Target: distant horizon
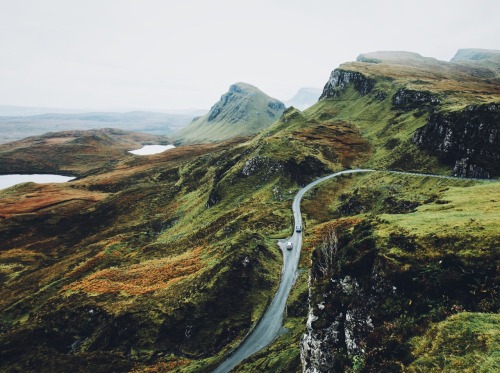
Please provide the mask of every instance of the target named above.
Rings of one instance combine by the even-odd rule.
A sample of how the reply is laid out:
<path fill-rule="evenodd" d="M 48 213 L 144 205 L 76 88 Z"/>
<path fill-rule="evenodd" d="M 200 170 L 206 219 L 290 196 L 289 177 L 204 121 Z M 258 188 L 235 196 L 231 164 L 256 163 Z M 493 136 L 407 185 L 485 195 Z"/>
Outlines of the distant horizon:
<path fill-rule="evenodd" d="M 104 107 L 100 108 L 66 107 L 48 107 L 24 105 L 12 105 L 0 103 L 0 116 L 3 116 L 2 111 L 9 108 L 16 109 L 34 110 L 38 109 L 47 113 L 62 114 L 76 114 L 98 112 L 109 112 L 124 113 L 140 111 L 151 112 L 174 114 L 180 114 L 199 111 L 209 111 L 211 108 L 197 108 L 193 107 L 185 108 L 133 108 L 135 107 L 128 108 Z M 297 89 L 297 92 L 291 97 L 285 100 L 276 97 L 272 97 L 283 102 L 291 101 L 301 90 L 321 90 L 324 88 L 320 87 L 305 86 Z M 228 91 L 221 92 L 222 95 Z M 244 83 L 251 84 L 250 82 L 246 82 Z M 212 105 L 216 103 L 215 100 Z M 37 113 L 32 115 L 38 115 Z M 236 84 L 237 82 L 231 84 Z"/>
<path fill-rule="evenodd" d="M 178 108 L 172 109 L 150 108 L 122 108 L 104 107 L 100 108 L 68 107 L 44 107 L 40 106 L 18 105 L 0 104 L 0 116 L 9 116 L 2 114 L 4 112 L 2 111 L 11 109 L 14 110 L 18 109 L 35 110 L 48 114 L 52 113 L 57 114 L 71 114 L 100 113 L 119 113 L 142 112 L 173 114 L 181 114 L 185 113 L 210 110 L 210 108 Z M 39 115 L 41 114 L 26 114 L 18 116 L 24 116 Z"/>
<path fill-rule="evenodd" d="M 47 113 L 72 113 L 77 114 L 81 113 L 102 112 L 110 112 L 123 113 L 139 111 L 153 112 L 175 114 L 179 114 L 197 111 L 209 111 L 211 106 L 217 102 L 217 99 L 207 108 L 188 107 L 172 108 L 123 107 L 67 107 L 55 105 L 50 107 L 22 104 L 24 105 L 8 104 L 0 103 L 0 116 L 3 116 L 2 111 L 4 108 L 33 109 L 38 109 Z M 272 97 L 283 102 L 289 101 L 295 97 L 301 90 L 313 89 L 314 90 L 322 90 L 323 87 L 306 86 L 298 87 L 295 93 L 287 99 L 276 97 Z M 431 56 L 420 56 L 434 58 L 440 61 L 449 62 L 459 50 L 475 49 L 489 51 L 500 51 L 495 49 L 475 48 L 472 47 L 468 48 L 458 48 L 448 60 L 441 59 Z M 378 52 L 402 52 L 419 53 L 411 51 L 371 51 L 369 52 L 362 52 L 357 55 Z M 353 61 L 345 61 L 340 63 L 341 64 L 355 61 L 356 59 L 351 60 Z M 252 82 L 242 82 L 247 84 L 254 85 Z M 325 78 L 325 85 L 328 79 L 329 78 Z M 220 93 L 222 96 L 226 91 Z M 238 82 L 233 82 L 228 87 L 233 84 Z M 256 87 L 260 89 L 257 85 Z M 263 92 L 267 94 L 264 90 Z"/>
<path fill-rule="evenodd" d="M 328 0 L 293 1 L 283 0 L 258 0 L 235 2 L 227 0 L 172 2 L 153 0 L 138 2 L 131 0 L 90 0 L 83 2 L 63 0 L 19 0 L 0 3 L 0 31 L 5 37 L 0 39 L 0 49 L 4 52 L 0 61 L 0 105 L 102 111 L 167 111 L 192 108 L 210 108 L 233 82 L 245 82 L 254 85 L 271 97 L 287 102 L 302 87 L 323 87 L 332 71 L 342 63 L 356 60 L 357 55 L 378 51 L 407 51 L 448 62 L 459 49 L 473 48 L 499 50 L 500 24 L 497 19 L 500 9 L 498 0 L 454 0 L 407 2 L 391 0 L 344 2 Z"/>
<path fill-rule="evenodd" d="M 26 105 L 13 105 L 0 103 L 0 116 L 8 116 L 1 113 L 4 109 L 9 108 L 15 109 L 38 110 L 43 114 L 79 114 L 96 112 L 99 113 L 116 113 L 145 112 L 175 114 L 181 114 L 200 111 L 204 111 L 208 112 L 213 105 L 219 100 L 217 99 L 207 108 L 186 107 L 184 108 L 157 108 L 135 107 L 76 107 L 52 106 L 50 107 Z M 285 103 L 292 100 L 301 90 L 322 90 L 323 87 L 304 86 L 297 88 L 296 93 L 287 99 L 276 97 L 272 97 Z M 471 48 L 458 48 L 448 60 L 441 59 L 431 56 L 426 56 L 419 54 L 423 57 L 434 58 L 440 61 L 449 62 L 456 54 L 460 50 L 465 50 L 472 49 L 479 50 L 500 52 L 500 50 L 495 49 L 477 48 L 469 47 Z M 372 51 L 359 53 L 357 57 L 364 54 L 379 52 L 402 52 L 419 53 L 411 51 Z M 232 85 L 239 82 L 249 84 L 259 88 L 251 82 L 236 81 L 230 84 L 227 89 Z M 353 62 L 357 59 L 350 61 L 346 61 L 342 62 L 336 67 L 332 69 L 332 71 L 344 63 Z M 42 114 L 19 114 L 18 116 L 40 115 Z M 221 96 L 228 91 L 219 92 Z M 325 85 L 328 79 L 329 78 L 325 78 Z M 267 94 L 268 92 L 262 91 Z"/>

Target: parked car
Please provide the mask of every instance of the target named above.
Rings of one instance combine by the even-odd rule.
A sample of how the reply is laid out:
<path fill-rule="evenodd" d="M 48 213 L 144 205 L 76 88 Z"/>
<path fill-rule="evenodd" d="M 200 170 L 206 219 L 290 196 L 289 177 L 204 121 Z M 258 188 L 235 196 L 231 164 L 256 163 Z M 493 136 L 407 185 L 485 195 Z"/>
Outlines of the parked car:
<path fill-rule="evenodd" d="M 301 231 L 302 233 L 302 227 L 300 226 L 296 226 L 296 232 L 300 233 Z"/>
<path fill-rule="evenodd" d="M 292 242 L 288 241 L 286 244 L 287 251 L 288 250 L 292 250 L 293 246 Z"/>

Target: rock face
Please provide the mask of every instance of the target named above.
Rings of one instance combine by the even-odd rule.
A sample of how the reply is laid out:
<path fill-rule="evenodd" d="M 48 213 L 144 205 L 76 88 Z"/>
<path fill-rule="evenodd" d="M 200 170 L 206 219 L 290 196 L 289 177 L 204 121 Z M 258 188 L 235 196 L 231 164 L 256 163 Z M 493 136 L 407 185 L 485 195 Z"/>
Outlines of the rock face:
<path fill-rule="evenodd" d="M 229 91 L 220 97 L 221 98 L 211 109 L 207 114 L 196 119 L 189 125 L 178 133 L 176 137 L 181 143 L 208 142 L 223 140 L 239 136 L 246 136 L 255 134 L 267 127 L 279 118 L 285 109 L 285 105 L 280 101 L 270 97 L 255 87 L 244 83 L 237 83 L 230 86 Z"/>
<path fill-rule="evenodd" d="M 431 107 L 438 105 L 441 101 L 435 96 L 429 92 L 423 91 L 418 91 L 401 88 L 393 95 L 392 100 L 393 109 L 396 109 L 406 111 Z"/>
<path fill-rule="evenodd" d="M 446 113 L 437 113 L 430 115 L 427 124 L 416 131 L 413 137 L 413 142 L 430 153 L 437 156 L 444 162 L 454 167 L 453 176 L 479 178 L 488 178 L 500 175 L 500 104 L 487 104 L 485 105 L 472 105 L 467 107 L 462 111 Z"/>
<path fill-rule="evenodd" d="M 339 69 L 335 69 L 332 73 L 321 94 L 320 99 L 327 98 L 334 98 L 339 97 L 342 92 L 351 84 L 353 84 L 355 89 L 362 95 L 365 95 L 371 92 L 375 85 L 375 80 L 368 78 L 359 72 L 355 72 Z"/>
<path fill-rule="evenodd" d="M 394 294 L 394 287 L 381 277 L 377 269 L 373 267 L 374 255 L 373 247 L 374 243 L 368 236 L 363 238 L 366 248 L 370 245 L 369 253 L 364 252 L 356 261 L 356 265 L 350 268 L 353 275 L 348 275 L 345 270 L 340 270 L 339 261 L 343 262 L 345 239 L 337 236 L 335 232 L 331 231 L 320 246 L 313 252 L 311 271 L 309 282 L 309 314 L 306 326 L 307 330 L 301 341 L 301 359 L 303 372 L 312 373 L 345 371 L 348 366 L 365 355 L 367 351 L 368 337 L 374 328 L 372 317 L 372 309 L 380 306 L 381 297 Z M 356 235 L 365 235 L 371 228 L 368 226 L 353 230 Z"/>

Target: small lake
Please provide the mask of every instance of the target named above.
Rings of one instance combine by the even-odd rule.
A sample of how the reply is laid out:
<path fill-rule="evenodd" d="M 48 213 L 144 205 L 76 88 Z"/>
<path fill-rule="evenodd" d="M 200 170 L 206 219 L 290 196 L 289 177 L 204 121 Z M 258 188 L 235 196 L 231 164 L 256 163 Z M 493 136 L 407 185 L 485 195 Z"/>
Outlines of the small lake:
<path fill-rule="evenodd" d="M 128 152 L 137 155 L 147 155 L 158 154 L 163 152 L 167 150 L 175 148 L 175 146 L 173 145 L 146 145 L 139 149 L 130 151 Z"/>
<path fill-rule="evenodd" d="M 41 183 L 60 183 L 69 181 L 75 179 L 75 177 L 70 177 L 58 175 L 48 174 L 14 174 L 10 175 L 0 175 L 0 190 L 13 186 L 20 183 L 30 182 Z"/>

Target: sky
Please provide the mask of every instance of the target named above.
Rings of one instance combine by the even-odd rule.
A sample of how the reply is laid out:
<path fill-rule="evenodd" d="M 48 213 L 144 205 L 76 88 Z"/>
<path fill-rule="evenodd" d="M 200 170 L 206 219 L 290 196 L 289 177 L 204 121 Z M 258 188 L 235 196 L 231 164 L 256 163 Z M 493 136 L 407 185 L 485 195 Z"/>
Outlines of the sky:
<path fill-rule="evenodd" d="M 245 82 L 256 86 L 271 96 L 283 100 L 289 99 L 302 87 L 323 87 L 332 71 L 342 63 L 355 60 L 360 53 L 387 50 L 406 50 L 442 60 L 450 60 L 459 48 L 500 49 L 500 0 L 348 0 L 71 0 L 0 0 L 0 105 L 126 110 L 140 109 L 163 110 L 198 108 L 209 109 L 234 82 Z"/>

